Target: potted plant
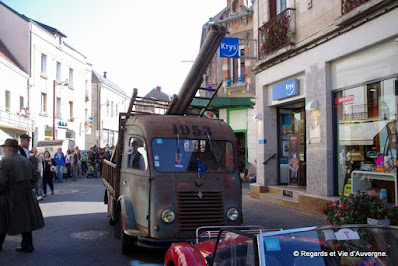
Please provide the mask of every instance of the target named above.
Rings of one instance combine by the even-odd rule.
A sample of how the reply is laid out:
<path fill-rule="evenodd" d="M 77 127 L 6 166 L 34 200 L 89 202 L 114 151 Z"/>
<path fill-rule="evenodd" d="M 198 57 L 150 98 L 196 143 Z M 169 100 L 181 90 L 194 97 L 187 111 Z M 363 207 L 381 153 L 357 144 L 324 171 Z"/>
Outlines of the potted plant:
<path fill-rule="evenodd" d="M 386 224 L 388 219 L 389 224 L 396 225 L 398 224 L 398 208 L 382 201 L 379 197 L 362 192 L 359 192 L 348 196 L 344 196 L 334 202 L 328 202 L 321 210 L 331 225 L 352 224 L 364 224 L 368 223 L 375 224 Z"/>

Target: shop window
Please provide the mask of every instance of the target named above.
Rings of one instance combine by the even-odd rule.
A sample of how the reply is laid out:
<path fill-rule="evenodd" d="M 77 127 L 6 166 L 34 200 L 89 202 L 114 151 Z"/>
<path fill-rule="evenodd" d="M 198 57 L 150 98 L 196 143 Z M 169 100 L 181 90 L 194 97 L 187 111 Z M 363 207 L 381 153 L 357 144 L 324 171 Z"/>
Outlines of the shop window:
<path fill-rule="evenodd" d="M 388 79 L 335 93 L 334 105 L 336 113 L 338 165 L 337 169 L 337 191 L 339 195 L 345 194 L 354 193 L 358 190 L 363 191 L 377 191 L 380 189 L 389 189 L 389 201 L 393 202 L 396 192 L 394 189 L 395 184 L 386 181 L 391 177 L 396 175 L 396 161 L 397 157 L 396 146 L 397 140 L 396 125 L 396 118 L 395 87 L 396 79 Z M 353 178 L 358 176 L 355 184 L 351 183 Z"/>

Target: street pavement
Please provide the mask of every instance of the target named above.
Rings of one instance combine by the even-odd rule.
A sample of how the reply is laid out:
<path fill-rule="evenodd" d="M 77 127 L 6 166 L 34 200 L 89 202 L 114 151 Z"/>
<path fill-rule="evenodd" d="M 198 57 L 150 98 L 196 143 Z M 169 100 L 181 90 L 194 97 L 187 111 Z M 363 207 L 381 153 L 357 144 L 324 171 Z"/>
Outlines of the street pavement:
<path fill-rule="evenodd" d="M 120 240 L 113 237 L 114 227 L 108 224 L 107 213 L 107 206 L 103 203 L 104 187 L 100 178 L 92 179 L 82 178 L 75 182 L 68 180 L 63 183 L 55 183 L 55 194 L 47 196 L 40 204 L 46 224 L 44 228 L 33 232 L 33 238 L 35 249 L 33 253 L 17 253 L 14 248 L 20 245 L 21 236 L 7 236 L 0 255 L 0 266 L 6 265 L 142 265 L 162 265 L 164 253 L 156 253 L 140 250 L 129 256 L 123 255 L 120 250 Z M 249 194 L 249 183 L 243 183 L 243 206 L 244 224 L 249 225 L 260 225 L 266 228 L 281 228 L 285 229 L 327 224 L 323 217 L 269 203 L 262 200 L 251 198 Z"/>
<path fill-rule="evenodd" d="M 324 217 L 306 212 L 293 209 L 250 197 L 249 187 L 249 183 L 246 182 L 242 184 L 243 217 L 245 225 L 260 225 L 266 229 L 288 229 L 304 227 L 318 226 L 329 225 L 329 224 Z"/>

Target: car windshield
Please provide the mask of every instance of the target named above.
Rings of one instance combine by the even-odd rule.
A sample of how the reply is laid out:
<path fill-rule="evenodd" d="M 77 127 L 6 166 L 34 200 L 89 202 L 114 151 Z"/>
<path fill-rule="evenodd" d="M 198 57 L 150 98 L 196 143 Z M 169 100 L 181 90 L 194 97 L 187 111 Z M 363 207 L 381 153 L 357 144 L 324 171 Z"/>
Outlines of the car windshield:
<path fill-rule="evenodd" d="M 248 233 L 231 229 L 227 229 L 220 231 L 214 253 L 206 258 L 207 263 L 211 265 L 218 266 L 236 265 L 240 266 L 253 265 L 257 265 L 256 252 L 257 248 L 255 240 L 256 240 L 255 235 Z"/>
<path fill-rule="evenodd" d="M 160 172 L 199 172 L 203 174 L 206 172 L 233 172 L 235 169 L 235 161 L 233 147 L 232 143 L 228 141 L 214 140 L 184 139 L 160 138 L 154 138 L 151 143 L 154 163 L 156 170 Z"/>
<path fill-rule="evenodd" d="M 398 232 L 397 227 L 383 227 L 359 225 L 352 226 L 319 228 L 318 229 L 310 228 L 298 230 L 296 229 L 278 232 L 266 233 L 258 235 L 258 243 L 260 251 L 260 257 L 261 265 L 398 265 Z"/>

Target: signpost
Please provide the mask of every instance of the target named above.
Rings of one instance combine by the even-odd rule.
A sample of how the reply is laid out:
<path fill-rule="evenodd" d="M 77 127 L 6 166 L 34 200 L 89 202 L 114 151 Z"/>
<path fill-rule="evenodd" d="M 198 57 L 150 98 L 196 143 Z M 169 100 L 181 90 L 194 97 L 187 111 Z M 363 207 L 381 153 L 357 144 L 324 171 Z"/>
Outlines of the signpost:
<path fill-rule="evenodd" d="M 239 40 L 240 39 L 236 38 L 225 37 L 221 43 L 219 47 L 219 57 L 238 58 L 239 58 Z"/>

